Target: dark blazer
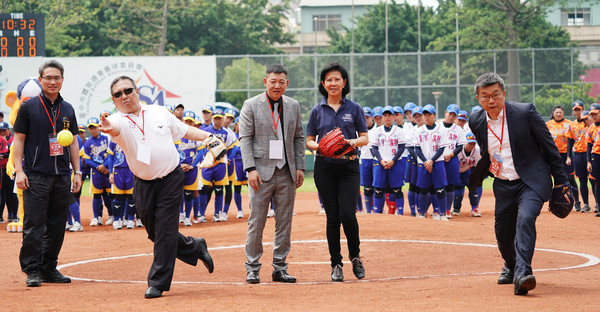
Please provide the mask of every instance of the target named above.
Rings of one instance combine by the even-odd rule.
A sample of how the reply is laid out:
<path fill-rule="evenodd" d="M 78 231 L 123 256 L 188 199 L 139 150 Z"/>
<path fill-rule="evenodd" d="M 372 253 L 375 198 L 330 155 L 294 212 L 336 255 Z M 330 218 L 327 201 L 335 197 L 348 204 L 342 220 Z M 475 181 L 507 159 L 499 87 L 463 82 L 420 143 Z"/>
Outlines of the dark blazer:
<path fill-rule="evenodd" d="M 505 101 L 505 113 L 513 159 L 516 170 L 522 181 L 532 189 L 546 202 L 550 199 L 553 187 L 551 174 L 554 178 L 554 184 L 558 185 L 567 182 L 568 178 L 563 167 L 563 163 L 556 146 L 546 125 L 533 104 L 528 104 Z M 489 174 L 490 159 L 488 151 L 488 141 L 487 114 L 485 110 L 480 110 L 472 113 L 469 119 L 469 126 L 476 138 L 481 150 L 482 158 L 478 164 L 472 171 L 468 184 L 470 189 L 481 185 L 483 179 Z"/>

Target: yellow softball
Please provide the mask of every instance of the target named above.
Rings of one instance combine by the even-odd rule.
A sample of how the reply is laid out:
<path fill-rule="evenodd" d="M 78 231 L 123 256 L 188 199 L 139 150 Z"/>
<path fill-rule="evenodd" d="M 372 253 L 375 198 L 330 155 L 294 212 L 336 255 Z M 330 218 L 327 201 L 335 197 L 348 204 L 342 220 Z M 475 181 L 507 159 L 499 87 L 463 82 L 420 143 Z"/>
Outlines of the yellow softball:
<path fill-rule="evenodd" d="M 64 129 L 58 133 L 57 136 L 57 140 L 60 145 L 65 146 L 69 146 L 73 141 L 73 137 L 72 133 L 68 130 L 66 129 Z"/>

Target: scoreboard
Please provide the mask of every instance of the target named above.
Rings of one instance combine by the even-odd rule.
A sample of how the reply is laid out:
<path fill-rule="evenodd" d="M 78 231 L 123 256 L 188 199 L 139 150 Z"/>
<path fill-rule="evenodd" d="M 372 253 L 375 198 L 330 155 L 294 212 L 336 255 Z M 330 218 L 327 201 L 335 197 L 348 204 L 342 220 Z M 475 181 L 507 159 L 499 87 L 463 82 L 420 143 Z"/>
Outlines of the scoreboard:
<path fill-rule="evenodd" d="M 19 13 L 6 13 L 0 15 L 0 57 L 26 57 L 45 56 L 45 27 L 43 14 Z"/>

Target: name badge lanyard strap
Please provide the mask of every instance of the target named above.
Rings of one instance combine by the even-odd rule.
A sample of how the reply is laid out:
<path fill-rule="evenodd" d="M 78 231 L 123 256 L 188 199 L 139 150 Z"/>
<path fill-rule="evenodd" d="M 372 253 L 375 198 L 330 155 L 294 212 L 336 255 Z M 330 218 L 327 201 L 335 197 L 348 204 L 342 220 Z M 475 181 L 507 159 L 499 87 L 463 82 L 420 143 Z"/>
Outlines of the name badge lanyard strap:
<path fill-rule="evenodd" d="M 38 94 L 38 96 L 44 108 L 51 123 L 53 129 L 53 133 L 55 137 L 56 135 L 56 123 L 57 119 L 60 114 L 60 103 L 58 103 L 58 112 L 54 118 L 54 121 L 51 117 L 45 105 L 44 106 L 44 102 L 42 99 L 40 94 Z"/>
<path fill-rule="evenodd" d="M 503 113 L 502 123 L 501 130 L 501 135 L 499 138 L 498 136 L 491 128 L 489 125 L 489 123 L 487 123 L 487 126 L 491 133 L 499 140 L 500 146 L 499 150 L 499 154 L 501 154 L 502 144 L 503 140 L 504 128 L 505 118 L 505 114 Z"/>
<path fill-rule="evenodd" d="M 142 125 L 141 129 L 140 126 L 132 119 L 128 116 L 126 116 L 131 122 L 137 126 L 137 127 L 141 132 L 143 136 L 142 140 L 145 141 L 145 133 L 144 128 L 145 130 L 145 123 L 144 112 L 142 109 Z"/>
<path fill-rule="evenodd" d="M 278 111 L 277 119 L 275 119 L 275 115 L 274 114 L 272 105 L 270 100 L 267 95 L 266 95 L 268 103 L 269 103 L 271 110 L 273 121 L 275 129 L 275 133 L 277 136 L 277 131 L 278 123 L 280 119 L 281 112 L 283 104 L 283 101 L 280 103 Z"/>

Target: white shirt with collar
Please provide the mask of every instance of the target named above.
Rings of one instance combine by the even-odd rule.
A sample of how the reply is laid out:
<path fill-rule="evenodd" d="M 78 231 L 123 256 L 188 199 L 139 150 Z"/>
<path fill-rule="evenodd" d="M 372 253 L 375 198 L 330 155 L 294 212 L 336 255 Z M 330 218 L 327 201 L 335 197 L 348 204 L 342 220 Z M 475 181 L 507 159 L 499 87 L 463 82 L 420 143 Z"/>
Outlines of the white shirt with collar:
<path fill-rule="evenodd" d="M 492 120 L 486 112 L 487 123 L 489 127 L 487 132 L 488 146 L 488 151 L 491 161 L 495 154 L 499 153 L 500 149 L 500 138 L 502 138 L 501 156 L 502 160 L 502 166 L 499 175 L 495 177 L 497 178 L 511 181 L 520 179 L 520 177 L 516 171 L 512 154 L 509 137 L 508 124 L 505 118 L 505 115 L 506 105 L 499 114 L 496 120 Z M 502 125 L 504 122 L 504 133 L 502 137 Z"/>
<path fill-rule="evenodd" d="M 121 147 L 126 156 L 130 168 L 134 175 L 139 178 L 145 180 L 152 180 L 164 177 L 173 171 L 180 164 L 179 154 L 173 142 L 180 139 L 188 132 L 188 126 L 179 120 L 163 106 L 153 105 L 142 105 L 139 116 L 132 114 L 124 114 L 119 112 L 108 117 L 109 121 L 120 124 L 121 132 L 116 136 L 110 138 Z M 138 159 L 138 148 L 140 144 L 146 145 L 150 151 L 150 161 L 148 165 Z"/>

